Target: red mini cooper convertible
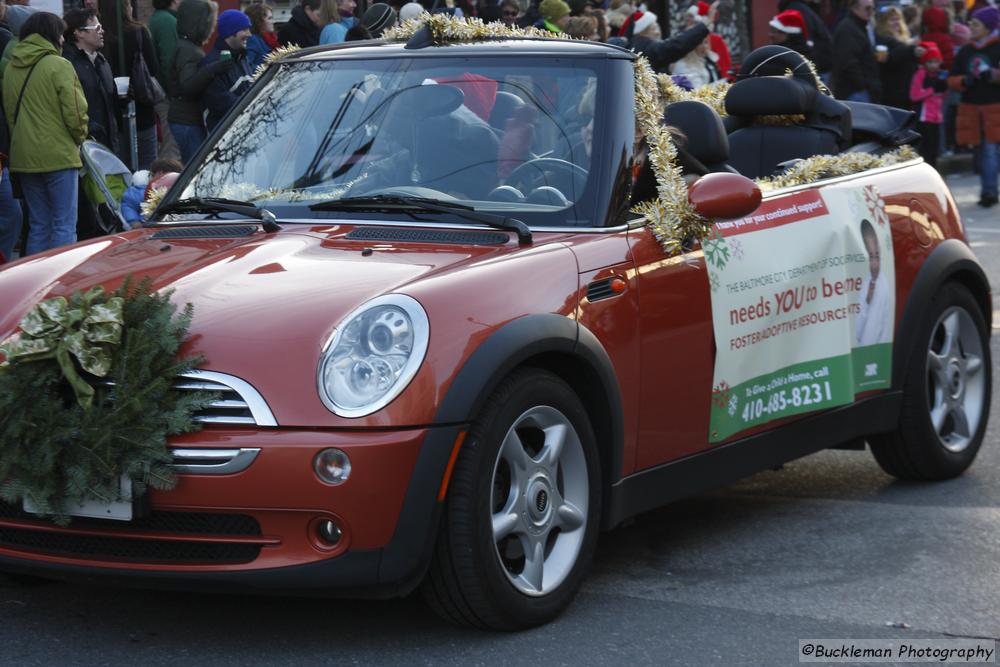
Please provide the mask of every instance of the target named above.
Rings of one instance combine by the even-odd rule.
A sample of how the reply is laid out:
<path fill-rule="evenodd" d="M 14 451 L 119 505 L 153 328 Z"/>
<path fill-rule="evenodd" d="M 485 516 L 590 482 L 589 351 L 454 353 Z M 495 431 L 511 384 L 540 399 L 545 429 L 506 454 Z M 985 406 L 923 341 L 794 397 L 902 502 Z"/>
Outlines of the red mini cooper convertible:
<path fill-rule="evenodd" d="M 727 90 L 723 107 L 683 98 L 655 111 L 672 128 L 679 156 L 642 125 L 651 100 L 633 53 L 602 44 L 531 38 L 436 41 L 418 33 L 413 39 L 289 53 L 265 71 L 164 198 L 147 227 L 20 259 L 0 269 L 0 341 L 16 333 L 23 315 L 40 300 L 144 276 L 194 312 L 187 349 L 204 361 L 177 389 L 216 389 L 222 397 L 200 415 L 202 430 L 170 440 L 178 482 L 172 491 L 150 490 L 145 507 L 57 524 L 33 514 L 30 503 L 0 503 L 0 570 L 40 576 L 249 591 L 392 597 L 422 588 L 431 605 L 452 620 L 487 628 L 516 629 L 545 623 L 567 606 L 580 586 L 600 533 L 641 512 L 829 447 L 869 447 L 881 468 L 902 479 L 945 479 L 970 466 L 984 437 L 990 400 L 990 287 L 966 240 L 954 201 L 935 170 L 897 147 L 913 140 L 905 115 L 874 105 L 837 103 L 809 77 L 752 71 Z M 670 222 L 685 204 L 709 224 L 700 235 Z"/>

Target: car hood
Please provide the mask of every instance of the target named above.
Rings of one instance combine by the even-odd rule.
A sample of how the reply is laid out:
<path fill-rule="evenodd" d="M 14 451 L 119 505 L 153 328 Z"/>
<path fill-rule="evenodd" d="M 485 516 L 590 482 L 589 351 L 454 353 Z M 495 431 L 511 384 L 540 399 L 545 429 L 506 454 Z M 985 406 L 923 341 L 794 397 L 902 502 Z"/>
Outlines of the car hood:
<path fill-rule="evenodd" d="M 269 235 L 259 231 L 241 238 L 157 238 L 156 230 L 148 229 L 99 239 L 33 256 L 0 268 L 0 341 L 12 333 L 23 315 L 42 299 L 102 285 L 114 291 L 127 276 L 152 279 L 155 290 L 173 290 L 172 300 L 179 306 L 191 303 L 195 310 L 186 351 L 205 357 L 201 368 L 234 374 L 256 386 L 274 385 L 274 377 L 287 377 L 293 372 L 314 388 L 317 356 L 342 317 L 375 296 L 401 290 L 418 279 L 438 274 L 455 266 L 518 250 L 516 245 L 473 245 L 356 241 L 343 238 L 354 226 L 339 224 L 293 228 Z"/>

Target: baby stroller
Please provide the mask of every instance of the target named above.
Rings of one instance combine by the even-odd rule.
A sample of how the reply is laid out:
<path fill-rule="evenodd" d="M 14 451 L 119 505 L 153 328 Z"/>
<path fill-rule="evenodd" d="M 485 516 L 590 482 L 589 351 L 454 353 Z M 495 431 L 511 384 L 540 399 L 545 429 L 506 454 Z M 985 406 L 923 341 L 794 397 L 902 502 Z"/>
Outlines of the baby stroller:
<path fill-rule="evenodd" d="M 129 229 L 121 208 L 122 197 L 132 181 L 132 174 L 128 168 L 112 151 L 96 141 L 88 140 L 80 147 L 84 174 L 81 184 L 81 190 L 85 196 L 81 197 L 79 216 L 82 222 L 89 222 L 93 236 L 116 233 Z"/>

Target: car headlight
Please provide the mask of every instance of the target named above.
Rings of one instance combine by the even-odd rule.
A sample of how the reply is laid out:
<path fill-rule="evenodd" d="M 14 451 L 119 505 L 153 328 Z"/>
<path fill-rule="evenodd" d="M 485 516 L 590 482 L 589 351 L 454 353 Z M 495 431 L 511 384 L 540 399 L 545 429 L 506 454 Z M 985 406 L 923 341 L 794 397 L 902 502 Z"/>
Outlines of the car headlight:
<path fill-rule="evenodd" d="M 348 315 L 334 331 L 322 352 L 318 368 L 318 386 L 320 397 L 328 409 L 341 417 L 360 417 L 373 413 L 388 404 L 405 388 L 416 373 L 425 355 L 429 336 L 429 324 L 423 308 L 411 297 L 396 294 L 375 298 Z"/>

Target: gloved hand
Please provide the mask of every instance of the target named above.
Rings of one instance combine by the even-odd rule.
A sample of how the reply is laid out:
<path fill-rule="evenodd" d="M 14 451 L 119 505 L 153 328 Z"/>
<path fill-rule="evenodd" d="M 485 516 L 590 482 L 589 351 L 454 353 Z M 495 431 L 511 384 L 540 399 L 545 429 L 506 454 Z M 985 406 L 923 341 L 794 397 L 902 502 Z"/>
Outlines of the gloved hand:
<path fill-rule="evenodd" d="M 934 91 L 939 93 L 947 91 L 948 89 L 947 79 L 945 75 L 937 77 L 929 78 L 930 82 L 930 87 L 932 87 Z M 925 79 L 925 87 L 927 84 L 927 79 Z"/>
<path fill-rule="evenodd" d="M 988 82 L 993 79 L 993 69 L 986 67 L 979 69 L 977 76 L 979 80 Z"/>
<path fill-rule="evenodd" d="M 671 77 L 674 83 L 683 89 L 687 91 L 692 91 L 694 87 L 691 81 L 684 75 L 672 75 Z"/>

